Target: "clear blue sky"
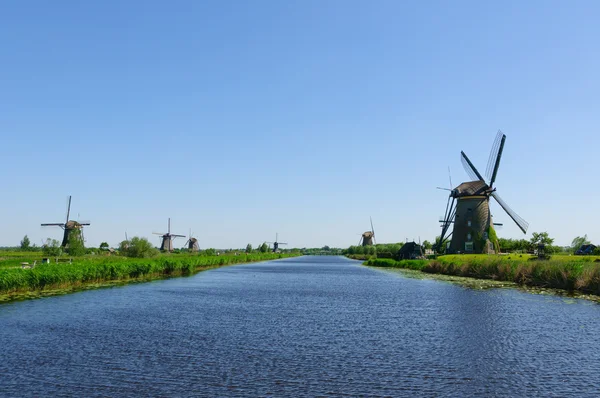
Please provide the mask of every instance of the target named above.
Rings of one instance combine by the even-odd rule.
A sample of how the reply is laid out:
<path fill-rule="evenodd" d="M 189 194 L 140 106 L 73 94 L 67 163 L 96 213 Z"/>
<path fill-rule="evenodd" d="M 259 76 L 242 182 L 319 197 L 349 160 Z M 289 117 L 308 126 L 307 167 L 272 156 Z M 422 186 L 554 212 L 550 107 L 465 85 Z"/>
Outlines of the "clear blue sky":
<path fill-rule="evenodd" d="M 203 247 L 241 247 L 273 239 L 276 233 L 293 247 L 346 246 L 357 243 L 373 217 L 378 243 L 433 238 L 439 234 L 438 217 L 443 213 L 448 193 L 434 188 L 448 185 L 447 166 L 451 168 L 454 185 L 468 179 L 458 158 L 462 149 L 483 170 L 497 129 L 503 130 L 508 137 L 497 181 L 498 192 L 530 225 L 529 232 L 548 231 L 558 244 L 568 244 L 574 236 L 586 234 L 600 244 L 598 164 L 600 113 L 600 23 L 600 3 L 595 1 L 419 2 L 383 1 L 58 1 L 5 1 L 0 6 L 0 118 L 2 189 L 0 200 L 0 245 L 17 245 L 25 233 L 37 244 L 46 237 L 60 238 L 60 229 L 42 229 L 38 224 L 64 220 L 66 195 L 73 194 L 72 214 L 93 223 L 85 232 L 88 245 L 117 244 L 126 233 L 157 239 L 150 233 L 165 231 L 168 216 L 172 218 L 173 232 L 186 234 L 191 227 Z M 524 236 L 498 206 L 491 204 L 495 221 L 506 223 L 499 236 L 517 238 Z"/>

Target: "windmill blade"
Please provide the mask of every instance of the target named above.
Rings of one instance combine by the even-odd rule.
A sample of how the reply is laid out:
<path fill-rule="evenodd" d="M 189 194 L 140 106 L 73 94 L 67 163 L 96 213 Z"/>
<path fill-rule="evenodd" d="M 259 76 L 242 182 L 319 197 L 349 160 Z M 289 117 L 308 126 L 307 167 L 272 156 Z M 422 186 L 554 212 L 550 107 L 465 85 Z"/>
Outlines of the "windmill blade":
<path fill-rule="evenodd" d="M 528 228 L 529 224 L 509 207 L 499 196 L 496 191 L 491 194 L 498 203 L 512 219 L 522 231 L 525 234 Z"/>
<path fill-rule="evenodd" d="M 161 235 L 168 235 L 166 233 L 162 233 L 152 232 L 152 234 L 159 235 L 163 236 Z"/>
<path fill-rule="evenodd" d="M 78 221 L 79 224 L 83 226 L 87 226 L 91 225 L 91 222 L 88 220 L 84 220 L 86 221 Z"/>
<path fill-rule="evenodd" d="M 463 151 L 461 151 L 461 161 L 465 170 L 470 177 L 474 180 L 479 180 L 484 181 L 484 179 Z"/>
<path fill-rule="evenodd" d="M 185 235 L 173 234 L 169 235 L 174 238 L 177 237 L 186 237 Z"/>
<path fill-rule="evenodd" d="M 493 172 L 494 165 L 495 165 L 503 134 L 499 130 L 498 132 L 492 146 L 488 160 L 486 169 L 485 174 L 489 181 L 490 180 Z"/>
<path fill-rule="evenodd" d="M 42 227 L 51 226 L 58 226 L 63 227 L 66 225 L 63 223 L 45 223 L 41 224 Z"/>
<path fill-rule="evenodd" d="M 71 200 L 72 198 L 70 195 L 68 198 L 67 210 L 66 223 L 68 223 L 70 215 Z"/>
<path fill-rule="evenodd" d="M 497 134 L 501 134 L 501 139 L 498 150 L 495 160 L 492 174 L 490 178 L 490 188 L 492 187 L 496 179 L 497 174 L 502 154 L 506 138 L 506 134 L 505 136 L 500 130 Z"/>
<path fill-rule="evenodd" d="M 437 187 L 436 188 L 436 189 L 449 191 L 451 192 L 452 190 L 447 188 Z"/>
<path fill-rule="evenodd" d="M 452 233 L 445 235 L 448 231 L 451 224 L 453 223 L 456 211 L 455 198 L 449 197 L 448 201 L 445 215 L 440 236 L 438 251 L 440 250 L 446 240 L 450 237 Z"/>
<path fill-rule="evenodd" d="M 449 181 L 450 183 L 450 191 L 453 187 L 451 176 L 450 167 L 448 166 Z"/>
<path fill-rule="evenodd" d="M 375 234 L 374 231 L 373 223 L 372 221 L 372 217 L 370 217 L 371 229 L 371 233 L 372 231 L 373 235 Z"/>
<path fill-rule="evenodd" d="M 278 245 L 286 245 L 289 243 L 279 242 Z"/>

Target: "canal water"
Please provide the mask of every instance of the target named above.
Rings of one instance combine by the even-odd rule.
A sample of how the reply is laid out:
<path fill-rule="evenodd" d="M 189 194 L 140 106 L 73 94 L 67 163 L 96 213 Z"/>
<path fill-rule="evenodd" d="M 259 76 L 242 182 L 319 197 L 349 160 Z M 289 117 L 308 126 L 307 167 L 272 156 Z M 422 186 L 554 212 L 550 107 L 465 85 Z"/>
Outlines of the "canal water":
<path fill-rule="evenodd" d="M 343 257 L 306 257 L 220 268 L 187 277 L 0 305 L 0 396 L 208 396 L 512 396 L 598 396 L 600 392 L 600 305 L 585 301 L 530 294 L 513 289 L 472 290 L 445 282 L 407 278 L 398 273 L 368 268 Z"/>

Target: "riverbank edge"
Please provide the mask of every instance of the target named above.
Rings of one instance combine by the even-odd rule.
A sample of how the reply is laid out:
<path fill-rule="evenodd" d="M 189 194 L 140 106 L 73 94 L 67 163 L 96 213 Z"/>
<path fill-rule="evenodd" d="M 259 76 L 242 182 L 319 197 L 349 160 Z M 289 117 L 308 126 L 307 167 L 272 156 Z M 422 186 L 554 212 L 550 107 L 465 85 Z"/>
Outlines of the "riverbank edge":
<path fill-rule="evenodd" d="M 578 294 L 600 296 L 600 262 L 590 262 L 536 261 L 494 257 L 484 258 L 468 258 L 458 259 L 454 257 L 448 260 L 442 258 L 427 260 L 400 260 L 371 258 L 363 262 L 363 265 L 374 267 L 408 269 L 429 274 L 437 274 L 503 282 L 510 282 L 520 287 L 548 289 L 552 289 L 570 294 Z"/>
<path fill-rule="evenodd" d="M 159 272 L 150 273 L 135 277 L 130 277 L 89 281 L 85 282 L 81 281 L 69 282 L 62 283 L 46 287 L 42 289 L 19 289 L 7 292 L 0 292 L 0 305 L 13 302 L 76 293 L 82 291 L 116 287 L 139 283 L 143 283 L 174 278 L 192 276 L 203 271 L 230 266 L 237 265 L 270 261 L 274 261 L 301 256 L 303 254 L 291 253 L 278 253 L 273 255 L 273 258 L 250 260 L 240 257 L 239 261 L 236 261 L 225 264 L 202 265 L 194 267 L 191 271 L 189 267 L 176 270 L 168 269 L 164 269 Z"/>

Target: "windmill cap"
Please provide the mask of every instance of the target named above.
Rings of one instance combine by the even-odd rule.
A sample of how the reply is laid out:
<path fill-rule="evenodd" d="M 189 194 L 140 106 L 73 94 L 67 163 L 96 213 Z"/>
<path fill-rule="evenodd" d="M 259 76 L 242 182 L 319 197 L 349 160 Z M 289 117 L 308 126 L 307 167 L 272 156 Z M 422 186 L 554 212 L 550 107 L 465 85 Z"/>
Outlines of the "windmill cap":
<path fill-rule="evenodd" d="M 65 225 L 65 226 L 67 229 L 80 228 L 82 227 L 80 223 L 76 221 L 72 220 L 69 220 Z"/>
<path fill-rule="evenodd" d="M 451 195 L 454 197 L 471 196 L 476 195 L 484 193 L 489 187 L 485 182 L 480 180 L 465 182 L 459 185 L 459 186 L 452 190 Z"/>

